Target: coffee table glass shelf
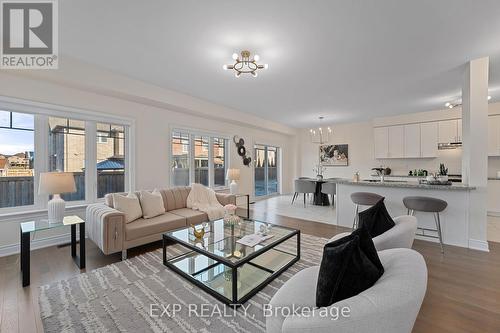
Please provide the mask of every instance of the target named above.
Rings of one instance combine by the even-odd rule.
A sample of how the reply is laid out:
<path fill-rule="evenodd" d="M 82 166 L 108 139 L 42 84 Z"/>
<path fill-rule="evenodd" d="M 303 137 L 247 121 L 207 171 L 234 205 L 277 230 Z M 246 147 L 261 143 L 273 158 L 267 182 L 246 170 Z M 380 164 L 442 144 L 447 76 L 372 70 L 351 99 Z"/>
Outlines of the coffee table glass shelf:
<path fill-rule="evenodd" d="M 222 219 L 205 224 L 205 234 L 200 240 L 194 236 L 192 228 L 186 227 L 163 234 L 163 261 L 165 265 L 224 303 L 236 305 L 242 304 L 254 295 L 280 274 L 300 259 L 300 231 L 255 220 L 243 219 L 237 224 L 233 226 L 226 224 Z M 264 229 L 264 234 L 271 237 L 252 247 L 241 244 L 236 241 L 247 235 L 259 233 Z"/>

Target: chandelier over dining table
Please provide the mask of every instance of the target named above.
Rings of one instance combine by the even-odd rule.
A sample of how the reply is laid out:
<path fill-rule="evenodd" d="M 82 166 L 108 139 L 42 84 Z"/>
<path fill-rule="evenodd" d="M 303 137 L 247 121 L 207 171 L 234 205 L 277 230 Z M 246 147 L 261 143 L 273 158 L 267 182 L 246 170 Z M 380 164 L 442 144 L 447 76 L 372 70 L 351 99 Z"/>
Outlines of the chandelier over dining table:
<path fill-rule="evenodd" d="M 317 128 L 312 128 L 309 130 L 310 134 L 311 143 L 324 144 L 330 141 L 330 137 L 333 133 L 333 132 L 330 126 L 324 127 L 322 125 L 324 118 L 325 117 L 321 116 L 319 118 L 319 127 Z"/>

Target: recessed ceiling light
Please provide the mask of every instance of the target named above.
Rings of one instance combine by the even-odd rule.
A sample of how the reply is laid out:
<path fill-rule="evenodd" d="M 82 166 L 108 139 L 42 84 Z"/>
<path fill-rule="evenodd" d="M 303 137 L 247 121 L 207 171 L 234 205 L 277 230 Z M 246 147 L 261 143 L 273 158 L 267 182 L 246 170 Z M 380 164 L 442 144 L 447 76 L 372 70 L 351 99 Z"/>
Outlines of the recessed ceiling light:
<path fill-rule="evenodd" d="M 448 102 L 444 105 L 447 107 L 448 107 L 452 104 L 449 102 Z"/>
<path fill-rule="evenodd" d="M 487 99 L 490 100 L 492 99 L 492 96 L 488 96 Z"/>

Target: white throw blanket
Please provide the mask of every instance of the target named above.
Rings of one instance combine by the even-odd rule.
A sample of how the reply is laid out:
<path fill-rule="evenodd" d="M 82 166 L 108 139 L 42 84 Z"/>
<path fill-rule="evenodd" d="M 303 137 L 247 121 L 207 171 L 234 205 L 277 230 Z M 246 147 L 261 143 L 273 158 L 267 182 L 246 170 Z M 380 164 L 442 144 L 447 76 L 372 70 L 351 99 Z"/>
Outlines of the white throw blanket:
<path fill-rule="evenodd" d="M 224 215 L 224 209 L 222 205 L 217 200 L 215 192 L 211 189 L 204 186 L 200 184 L 192 183 L 191 190 L 187 198 L 187 207 L 194 210 L 198 210 L 204 212 L 208 215 L 209 220 L 212 221 L 222 218 Z"/>

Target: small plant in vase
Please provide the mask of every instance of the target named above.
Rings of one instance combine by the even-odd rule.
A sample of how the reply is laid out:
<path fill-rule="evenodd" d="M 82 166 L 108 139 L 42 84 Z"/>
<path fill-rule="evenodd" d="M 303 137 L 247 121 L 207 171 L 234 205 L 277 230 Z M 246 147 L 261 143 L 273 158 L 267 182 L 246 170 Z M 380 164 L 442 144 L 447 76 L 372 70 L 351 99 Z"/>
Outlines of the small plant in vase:
<path fill-rule="evenodd" d="M 445 167 L 445 164 L 441 163 L 439 167 L 438 178 L 441 182 L 447 182 L 448 180 L 448 168 Z"/>
<path fill-rule="evenodd" d="M 318 180 L 322 180 L 323 178 L 323 173 L 324 173 L 326 169 L 323 165 L 319 164 L 318 164 L 313 168 L 313 172 L 315 172 Z"/>
<path fill-rule="evenodd" d="M 223 219 L 225 224 L 228 225 L 233 226 L 239 223 L 241 219 L 236 213 L 237 206 L 232 204 L 228 204 L 224 206 L 225 212 L 224 217 Z"/>

